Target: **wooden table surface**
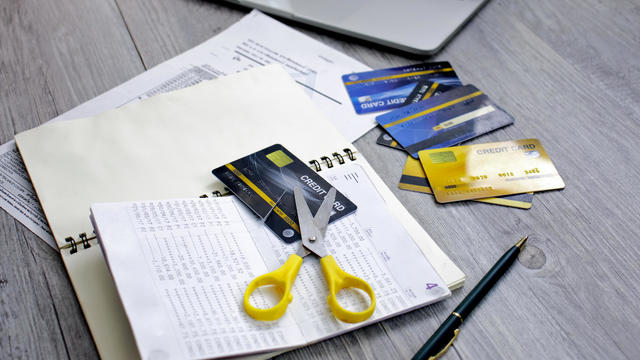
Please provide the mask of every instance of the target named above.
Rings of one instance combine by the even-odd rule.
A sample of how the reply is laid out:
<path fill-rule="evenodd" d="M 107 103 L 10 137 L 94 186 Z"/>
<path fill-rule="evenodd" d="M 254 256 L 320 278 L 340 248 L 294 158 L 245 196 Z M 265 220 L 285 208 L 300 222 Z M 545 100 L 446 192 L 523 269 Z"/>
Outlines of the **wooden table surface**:
<path fill-rule="evenodd" d="M 400 190 L 396 187 L 406 158 L 402 152 L 374 144 L 380 130 L 374 129 L 355 142 L 387 184 L 436 241 L 467 275 L 466 285 L 443 302 L 286 354 L 282 358 L 408 358 L 415 352 L 500 255 L 522 235 L 533 234 L 526 252 L 466 322 L 459 337 L 444 359 L 640 359 L 640 285 L 639 241 L 640 189 L 640 0 L 493 0 L 439 54 L 427 60 L 449 60 L 465 83 L 475 83 L 517 119 L 514 125 L 472 141 L 477 143 L 534 137 L 540 139 L 566 182 L 566 190 L 536 194 L 532 210 L 523 210 L 471 202 L 439 205 L 428 195 Z M 244 15 L 247 10 L 199 0 L 1 0 L 0 5 L 0 142 L 5 143 L 17 133 L 38 125 L 219 33 Z M 0 210 L 0 358 L 45 358 L 80 359 L 97 357 L 97 352 L 58 254 L 5 212 Z M 404 65 L 426 60 L 292 23 L 299 30 L 375 68 Z"/>

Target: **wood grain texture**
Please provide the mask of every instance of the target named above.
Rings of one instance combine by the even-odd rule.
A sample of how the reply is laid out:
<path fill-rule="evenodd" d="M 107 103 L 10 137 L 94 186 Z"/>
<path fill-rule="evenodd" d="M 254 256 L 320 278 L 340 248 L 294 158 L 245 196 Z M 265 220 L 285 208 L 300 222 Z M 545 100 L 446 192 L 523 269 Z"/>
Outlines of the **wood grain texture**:
<path fill-rule="evenodd" d="M 118 9 L 113 2 L 96 0 L 63 0 L 51 2 L 9 0 L 0 2 L 0 139 L 2 143 L 12 139 L 15 133 L 34 127 L 115 86 L 144 70 Z M 5 212 L 0 211 L 0 358 L 31 359 L 84 359 L 97 357 L 97 353 L 59 254 L 44 243 Z"/>
<path fill-rule="evenodd" d="M 403 152 L 375 145 L 380 129 L 369 132 L 355 143 L 395 194 L 467 276 L 466 286 L 443 302 L 280 356 L 294 359 L 347 358 L 386 359 L 410 357 L 502 253 L 523 234 L 532 234 L 528 251 L 470 317 L 445 359 L 582 359 L 587 358 L 640 359 L 640 316 L 637 311 L 640 306 L 640 270 L 638 246 L 640 207 L 640 161 L 636 144 L 640 131 L 640 1 L 561 0 L 492 0 L 433 60 L 450 60 L 463 82 L 477 85 L 517 119 L 514 125 L 471 141 L 475 143 L 535 137 L 540 139 L 566 182 L 566 190 L 536 194 L 532 210 L 527 211 L 471 202 L 440 205 L 430 196 L 396 188 L 406 157 Z M 116 0 L 110 1 L 58 0 L 55 5 L 32 1 L 0 2 L 0 141 L 9 140 L 15 132 L 30 128 L 213 36 L 243 16 L 244 9 L 195 0 Z M 0 216 L 0 358 L 94 358 L 96 352 L 58 255 L 3 212 Z M 408 64 L 426 60 L 305 26 L 289 25 L 375 68 Z"/>

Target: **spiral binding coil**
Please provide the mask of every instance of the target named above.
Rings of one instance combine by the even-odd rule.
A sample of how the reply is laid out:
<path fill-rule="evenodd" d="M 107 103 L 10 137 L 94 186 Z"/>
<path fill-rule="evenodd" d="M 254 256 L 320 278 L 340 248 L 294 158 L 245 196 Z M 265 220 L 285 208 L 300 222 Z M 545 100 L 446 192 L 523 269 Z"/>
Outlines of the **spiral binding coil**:
<path fill-rule="evenodd" d="M 212 197 L 218 197 L 227 196 L 232 194 L 230 190 L 226 187 L 225 186 L 223 192 L 216 190 L 211 193 L 212 195 Z M 205 194 L 203 194 L 198 197 L 200 198 L 209 198 L 209 195 Z"/>
<path fill-rule="evenodd" d="M 84 249 L 91 247 L 91 244 L 88 243 L 89 239 L 86 234 L 87 233 L 82 233 L 78 235 L 81 240 L 81 244 L 82 243 Z M 92 237 L 95 238 L 95 236 Z"/>
<path fill-rule="evenodd" d="M 341 165 L 346 162 L 345 158 L 346 158 L 352 161 L 356 160 L 355 152 L 348 148 L 343 149 L 344 155 L 337 152 L 332 153 L 333 161 L 329 156 L 324 156 L 320 157 L 320 161 L 314 159 L 309 161 L 310 166 L 317 172 L 321 172 L 323 162 L 327 168 L 332 168 L 334 165 L 334 161 Z"/>
<path fill-rule="evenodd" d="M 341 165 L 345 163 L 343 156 L 336 152 L 335 151 L 332 155 L 338 162 Z"/>
<path fill-rule="evenodd" d="M 316 160 L 315 159 L 308 162 L 314 167 L 314 168 L 316 172 L 318 172 L 322 170 L 320 163 Z"/>
<path fill-rule="evenodd" d="M 73 237 L 66 237 L 65 240 L 70 246 L 71 247 L 70 254 L 73 254 L 77 252 L 77 245 Z M 63 249 L 69 246 L 63 246 L 62 249 Z"/>
<path fill-rule="evenodd" d="M 70 254 L 75 254 L 78 250 L 78 245 L 81 244 L 84 249 L 91 248 L 91 244 L 88 242 L 97 238 L 95 232 L 91 237 L 87 236 L 86 231 L 82 233 L 78 234 L 79 242 L 74 238 L 70 236 L 65 238 L 66 245 L 60 247 L 60 250 L 69 249 L 70 247 Z"/>
<path fill-rule="evenodd" d="M 356 160 L 355 153 L 350 150 L 349 148 L 346 148 L 342 150 L 347 154 L 348 158 L 352 161 Z"/>
<path fill-rule="evenodd" d="M 327 167 L 328 168 L 332 168 L 333 166 L 332 160 L 328 157 L 326 156 L 322 156 L 320 159 L 326 163 Z"/>

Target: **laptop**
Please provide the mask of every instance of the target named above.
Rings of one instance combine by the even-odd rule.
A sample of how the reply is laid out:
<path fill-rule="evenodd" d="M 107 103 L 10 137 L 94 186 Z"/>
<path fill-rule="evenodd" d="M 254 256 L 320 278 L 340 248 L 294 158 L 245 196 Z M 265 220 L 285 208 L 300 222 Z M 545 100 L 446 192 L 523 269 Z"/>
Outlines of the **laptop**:
<path fill-rule="evenodd" d="M 435 53 L 478 11 L 487 0 L 316 0 L 224 0 L 243 6 L 258 9 L 266 13 L 304 23 L 416 54 L 426 55 Z"/>

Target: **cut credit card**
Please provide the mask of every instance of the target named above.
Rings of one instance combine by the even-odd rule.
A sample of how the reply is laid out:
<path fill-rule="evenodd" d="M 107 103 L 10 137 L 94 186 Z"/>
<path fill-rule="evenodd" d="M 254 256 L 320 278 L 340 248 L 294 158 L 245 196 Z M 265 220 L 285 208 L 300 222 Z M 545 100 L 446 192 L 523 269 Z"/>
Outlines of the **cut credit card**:
<path fill-rule="evenodd" d="M 329 190 L 332 186 L 319 175 L 281 145 L 277 144 L 212 170 L 212 173 L 219 179 L 255 213 L 259 216 L 272 231 L 285 242 L 290 243 L 300 239 L 300 232 L 293 191 L 295 187 L 301 188 L 311 211 L 315 214 Z M 329 222 L 332 222 L 355 211 L 357 207 L 338 190 Z"/>
<path fill-rule="evenodd" d="M 443 93 L 454 88 L 454 87 L 442 84 L 437 82 L 425 80 L 421 80 L 414 88 L 412 92 L 406 97 L 403 106 L 409 105 Z"/>
<path fill-rule="evenodd" d="M 380 135 L 376 141 L 377 144 L 397 149 L 402 150 L 404 150 L 400 144 L 391 137 L 388 133 L 385 132 Z"/>
<path fill-rule="evenodd" d="M 413 91 L 419 81 L 424 80 L 435 81 L 443 85 L 455 87 L 462 85 L 449 62 L 431 62 L 385 69 L 343 75 L 342 79 L 357 114 L 363 114 L 393 109 L 403 105 L 407 96 Z"/>
<path fill-rule="evenodd" d="M 433 194 L 425 173 L 419 160 L 417 160 L 410 156 L 408 156 L 398 187 L 401 189 L 429 194 Z M 533 193 L 527 193 L 479 199 L 473 200 L 480 202 L 524 209 L 531 209 L 533 198 Z"/>
<path fill-rule="evenodd" d="M 524 139 L 520 140 L 453 147 L 419 151 L 419 158 L 437 201 L 442 203 L 530 192 L 534 192 L 564 188 L 565 184 L 538 139 Z"/>
<path fill-rule="evenodd" d="M 465 85 L 445 92 L 440 95 L 415 103 L 375 117 L 379 124 L 410 154 L 417 159 L 420 150 L 451 146 L 513 123 L 514 119 L 493 102 L 487 95 L 472 85 Z"/>

